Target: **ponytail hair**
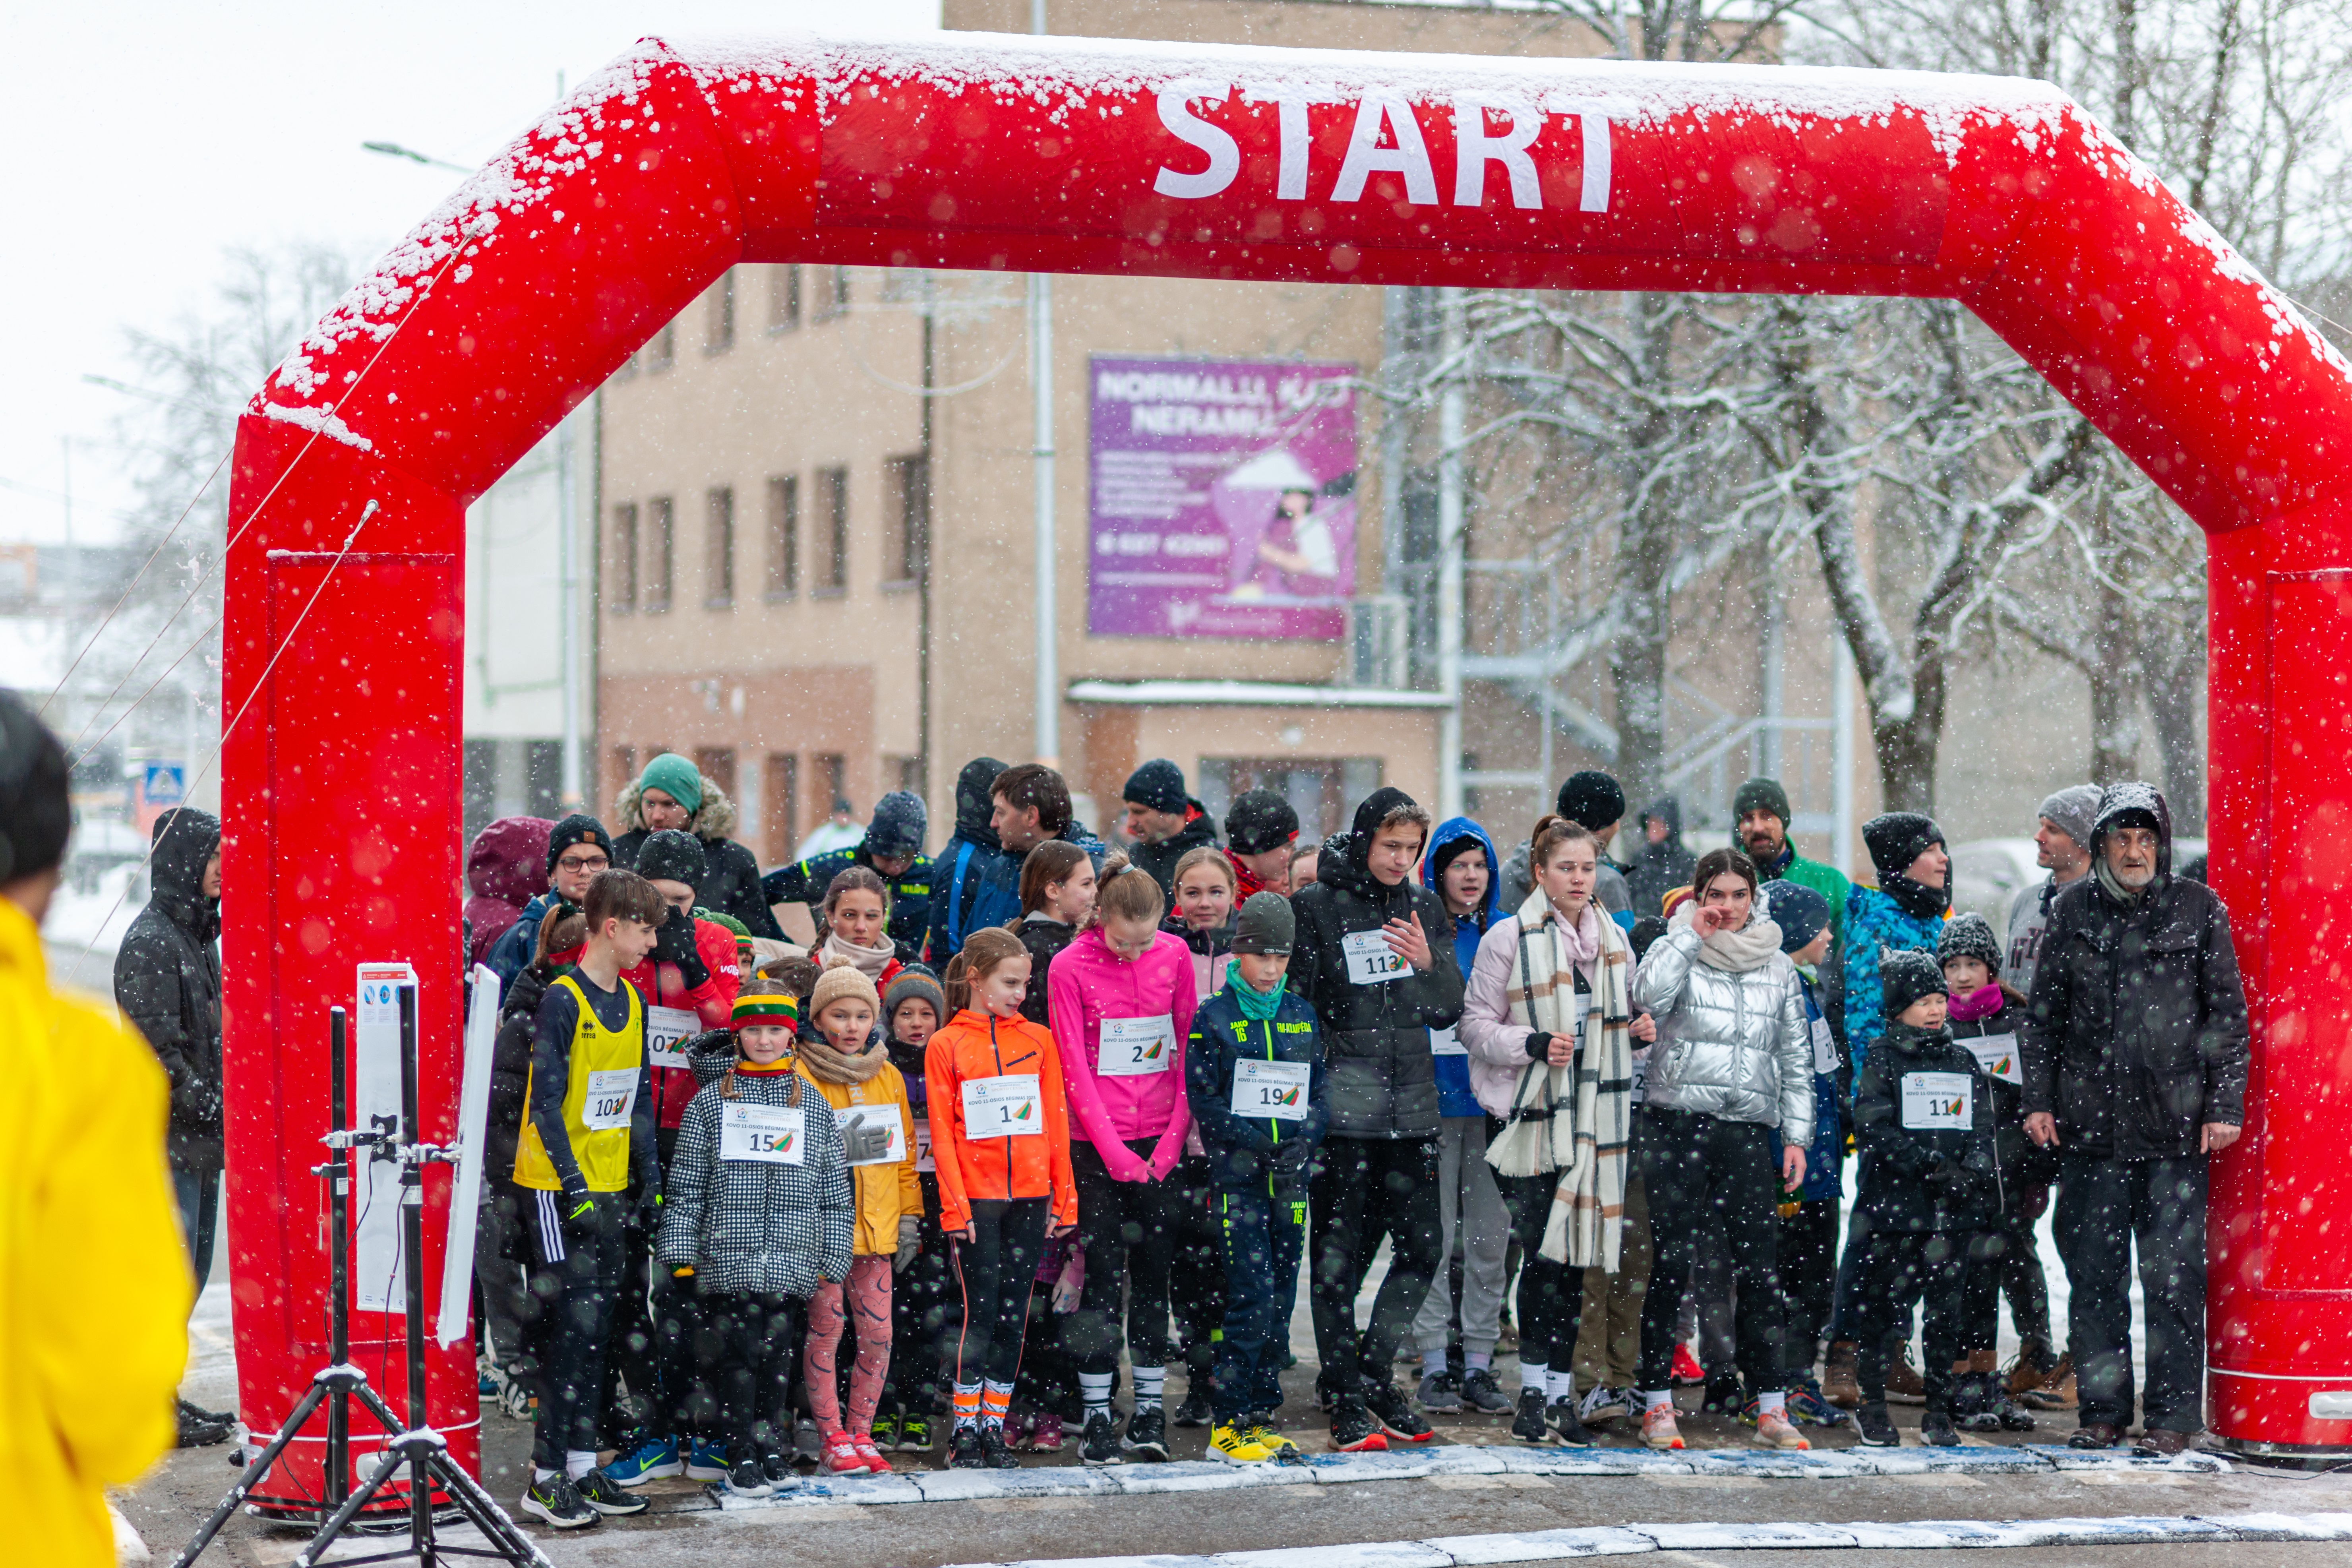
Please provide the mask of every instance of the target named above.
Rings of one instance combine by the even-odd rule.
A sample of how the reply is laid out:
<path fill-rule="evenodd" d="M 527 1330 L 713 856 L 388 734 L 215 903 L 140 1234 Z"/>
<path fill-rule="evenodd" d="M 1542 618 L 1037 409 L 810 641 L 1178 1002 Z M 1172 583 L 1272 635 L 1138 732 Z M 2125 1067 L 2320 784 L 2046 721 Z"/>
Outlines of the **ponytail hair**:
<path fill-rule="evenodd" d="M 972 985 L 984 979 L 1009 958 L 1026 955 L 1027 950 L 1018 937 L 1002 928 L 986 927 L 971 931 L 961 950 L 950 961 L 943 977 L 943 989 L 950 1016 L 971 1008 Z"/>
<path fill-rule="evenodd" d="M 1017 929 L 1021 920 L 1045 908 L 1047 889 L 1065 883 L 1087 858 L 1087 851 L 1075 843 L 1055 839 L 1040 844 L 1031 849 L 1024 860 L 1020 880 L 1021 916 L 1007 923 L 1005 930 Z"/>
<path fill-rule="evenodd" d="M 1097 894 L 1097 908 L 1105 921 L 1114 917 L 1132 922 L 1147 923 L 1157 927 L 1165 910 L 1165 899 L 1158 881 L 1141 868 L 1130 865 L 1100 883 Z"/>

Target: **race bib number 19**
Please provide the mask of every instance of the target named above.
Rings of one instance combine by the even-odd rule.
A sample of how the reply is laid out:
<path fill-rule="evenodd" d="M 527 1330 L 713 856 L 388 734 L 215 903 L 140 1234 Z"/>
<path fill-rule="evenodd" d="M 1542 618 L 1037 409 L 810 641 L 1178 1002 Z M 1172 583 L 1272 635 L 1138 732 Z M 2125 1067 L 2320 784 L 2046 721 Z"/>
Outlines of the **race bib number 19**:
<path fill-rule="evenodd" d="M 1961 1073 L 1916 1072 L 1903 1074 L 1900 1084 L 1902 1126 L 1913 1130 L 1968 1131 L 1973 1128 L 1972 1078 Z"/>
<path fill-rule="evenodd" d="M 1247 1119 L 1302 1121 L 1308 1115 L 1307 1095 L 1311 1065 L 1304 1063 L 1273 1062 L 1243 1058 L 1235 1061 L 1232 1101 L 1234 1114 Z"/>
<path fill-rule="evenodd" d="M 1385 984 L 1402 977 L 1410 972 L 1405 960 L 1391 949 L 1381 931 L 1346 933 L 1341 940 L 1349 980 L 1359 984 Z"/>

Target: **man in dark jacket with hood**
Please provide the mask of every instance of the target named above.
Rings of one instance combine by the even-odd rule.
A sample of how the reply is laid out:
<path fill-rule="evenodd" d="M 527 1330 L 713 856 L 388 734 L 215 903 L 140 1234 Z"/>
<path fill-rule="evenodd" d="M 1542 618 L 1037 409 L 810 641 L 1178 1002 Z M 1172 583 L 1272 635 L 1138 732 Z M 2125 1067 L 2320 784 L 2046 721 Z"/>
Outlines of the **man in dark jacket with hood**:
<path fill-rule="evenodd" d="M 1643 838 L 1626 879 L 1634 917 L 1662 914 L 1664 893 L 1690 883 L 1697 858 L 1682 842 L 1682 815 L 1678 797 L 1668 794 L 1651 804 L 1641 817 Z"/>
<path fill-rule="evenodd" d="M 1457 1025 L 1465 994 L 1451 921 L 1438 897 L 1412 879 L 1430 829 L 1430 815 L 1400 790 L 1382 787 L 1358 806 L 1351 831 L 1324 845 L 1316 881 L 1293 900 L 1298 931 L 1287 983 L 1315 1010 L 1324 1027 L 1330 1125 L 1312 1174 L 1312 1310 L 1334 1445 L 1342 1450 L 1370 1447 L 1382 1429 L 1408 1442 L 1426 1441 L 1431 1430 L 1390 1379 L 1395 1347 L 1415 1318 L 1441 1258 L 1438 1152 L 1441 1104 L 1430 1033 Z M 1391 1238 L 1394 1255 L 1368 1328 L 1360 1334 L 1353 1317 L 1356 1293 L 1382 1236 Z"/>
<path fill-rule="evenodd" d="M 199 1291 L 212 1270 L 224 1163 L 221 965 L 219 957 L 222 825 L 209 814 L 184 806 L 162 814 L 152 831 L 151 900 L 131 922 L 118 951 L 112 981 L 117 1005 L 155 1052 L 171 1086 L 167 1152 L 184 1238 Z M 180 1402 L 181 1445 L 226 1441 L 232 1418 Z"/>
<path fill-rule="evenodd" d="M 1218 844 L 1214 823 L 1198 801 L 1187 795 L 1183 773 L 1176 763 L 1161 757 L 1146 761 L 1128 778 L 1121 793 L 1125 810 L 1124 833 L 1130 862 L 1150 873 L 1172 905 L 1174 868 L 1189 850 Z"/>
<path fill-rule="evenodd" d="M 815 855 L 766 874 L 761 880 L 767 903 L 801 903 L 817 910 L 836 876 L 855 866 L 873 870 L 890 889 L 887 928 L 902 963 L 918 959 L 929 924 L 933 861 L 922 853 L 929 823 L 922 798 L 908 791 L 895 791 L 881 797 L 858 847 Z"/>
<path fill-rule="evenodd" d="M 956 787 L 956 826 L 940 856 L 935 858 L 925 949 L 930 967 L 940 971 L 960 950 L 970 931 L 984 924 L 999 924 L 1019 912 L 1017 890 L 1018 861 L 1005 856 L 991 821 L 993 810 L 992 786 L 1008 764 L 986 756 L 968 762 L 959 773 Z M 1011 907 L 991 921 L 982 905 L 1002 904 L 1003 889 L 1009 883 L 1014 891 Z M 994 892 L 995 898 L 982 899 L 983 892 Z"/>
<path fill-rule="evenodd" d="M 696 886 L 697 905 L 740 920 L 754 937 L 781 941 L 784 936 L 762 894 L 761 878 L 752 851 L 730 837 L 737 826 L 737 810 L 728 794 L 690 759 L 667 752 L 654 757 L 616 798 L 614 814 L 621 829 L 611 849 L 614 866 L 635 870 L 639 849 L 652 833 L 671 829 L 689 832 L 703 845 L 705 870 Z"/>
<path fill-rule="evenodd" d="M 2136 1243 L 2147 1330 L 2142 1450 L 2179 1454 L 2200 1427 L 2205 1346 L 2206 1209 L 2209 1156 L 2238 1140 L 2249 1068 L 2248 1014 L 2223 904 L 2211 889 L 2172 874 L 2169 807 L 2153 785 L 2126 782 L 2105 789 L 2092 832 L 2093 874 L 2066 886 L 2055 898 L 2021 1032 L 2027 1133 L 2061 1160 L 2053 1233 L 2070 1280 L 2069 1326 L 2081 1405 L 2074 1447 L 2108 1447 L 2130 1423 L 2134 1402 L 2126 1258 Z"/>
<path fill-rule="evenodd" d="M 1629 931 L 1634 921 L 1624 870 L 1608 858 L 1608 850 L 1624 810 L 1623 791 L 1612 776 L 1591 769 L 1571 775 L 1560 785 L 1556 803 L 1556 815 L 1582 825 L 1594 834 L 1601 848 L 1592 901 Z M 1524 838 L 1516 845 L 1501 868 L 1499 901 L 1506 915 L 1515 912 L 1533 889 L 1528 844 Z"/>

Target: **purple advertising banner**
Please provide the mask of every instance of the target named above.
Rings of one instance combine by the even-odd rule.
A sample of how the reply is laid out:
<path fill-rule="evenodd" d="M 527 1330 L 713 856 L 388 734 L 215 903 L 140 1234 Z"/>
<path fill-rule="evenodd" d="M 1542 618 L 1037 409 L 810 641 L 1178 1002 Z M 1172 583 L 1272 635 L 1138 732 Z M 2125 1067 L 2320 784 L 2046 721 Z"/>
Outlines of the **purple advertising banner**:
<path fill-rule="evenodd" d="M 1288 362 L 1097 358 L 1091 360 L 1089 630 L 1093 635 L 1312 640 L 1342 638 L 1355 576 L 1357 437 L 1352 365 Z"/>

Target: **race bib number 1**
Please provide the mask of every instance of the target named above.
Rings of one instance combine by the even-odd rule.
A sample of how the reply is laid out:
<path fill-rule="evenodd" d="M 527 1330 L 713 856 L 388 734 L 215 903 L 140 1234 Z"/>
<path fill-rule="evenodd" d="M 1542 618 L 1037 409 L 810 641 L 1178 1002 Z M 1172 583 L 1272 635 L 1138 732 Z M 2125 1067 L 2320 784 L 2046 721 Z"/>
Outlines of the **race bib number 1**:
<path fill-rule="evenodd" d="M 1961 1073 L 1916 1072 L 1903 1074 L 1900 1084 L 1902 1126 L 1913 1130 L 1969 1131 L 1973 1125 L 1972 1078 Z"/>
<path fill-rule="evenodd" d="M 1304 1121 L 1308 1114 L 1307 1096 L 1311 1064 L 1273 1062 L 1243 1058 L 1235 1060 L 1231 1110 L 1235 1115 L 1253 1120 Z"/>
<path fill-rule="evenodd" d="M 966 1134 L 972 1138 L 1043 1135 L 1041 1080 L 1038 1074 L 1000 1076 L 965 1080 L 961 1087 Z"/>
<path fill-rule="evenodd" d="M 647 1055 L 654 1068 L 690 1068 L 690 1062 L 683 1043 L 699 1030 L 698 1016 L 689 1010 L 660 1006 L 648 1006 L 646 1010 L 646 1039 Z"/>
<path fill-rule="evenodd" d="M 639 1075 L 636 1068 L 591 1071 L 587 1076 L 587 1094 L 582 1109 L 583 1126 L 589 1131 L 606 1131 L 628 1127 Z"/>
<path fill-rule="evenodd" d="M 1359 984 L 1385 984 L 1402 977 L 1410 972 L 1405 960 L 1391 949 L 1381 931 L 1346 933 L 1341 940 L 1349 980 Z"/>
<path fill-rule="evenodd" d="M 805 1109 L 801 1107 L 761 1106 L 740 1101 L 726 1101 L 721 1106 L 720 1152 L 722 1161 L 742 1161 L 794 1165 L 803 1164 L 805 1155 Z"/>
<path fill-rule="evenodd" d="M 1097 1071 L 1103 1076 L 1144 1076 L 1166 1072 L 1172 1064 L 1175 1042 L 1172 1016 L 1163 1015 L 1144 1017 L 1104 1018 L 1100 1027 Z"/>
<path fill-rule="evenodd" d="M 1959 1040 L 1969 1050 L 1987 1077 L 2021 1085 L 2021 1072 L 2019 1063 L 2015 1035 L 2011 1032 Z"/>

